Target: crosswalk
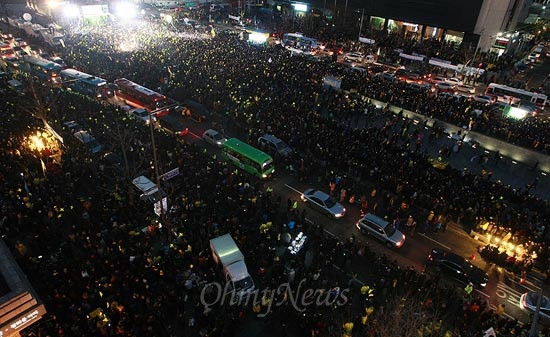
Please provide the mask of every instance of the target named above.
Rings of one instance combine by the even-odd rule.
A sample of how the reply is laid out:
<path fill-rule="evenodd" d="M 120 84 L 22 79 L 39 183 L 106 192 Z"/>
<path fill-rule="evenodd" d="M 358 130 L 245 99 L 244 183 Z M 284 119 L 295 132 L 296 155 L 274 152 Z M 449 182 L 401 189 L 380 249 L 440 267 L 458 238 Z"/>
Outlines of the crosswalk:
<path fill-rule="evenodd" d="M 507 285 L 500 281 L 499 281 L 497 285 L 496 295 L 500 300 L 501 301 L 505 300 L 512 305 L 516 307 L 518 307 L 520 303 L 520 298 L 522 294 L 521 292 Z"/>

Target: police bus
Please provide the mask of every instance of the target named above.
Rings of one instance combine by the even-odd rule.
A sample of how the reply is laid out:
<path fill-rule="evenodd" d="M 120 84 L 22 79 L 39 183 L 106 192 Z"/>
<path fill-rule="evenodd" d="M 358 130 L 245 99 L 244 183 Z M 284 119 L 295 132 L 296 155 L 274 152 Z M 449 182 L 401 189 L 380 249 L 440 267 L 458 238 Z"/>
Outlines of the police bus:
<path fill-rule="evenodd" d="M 65 69 L 60 72 L 61 75 L 63 87 L 90 97 L 97 98 L 102 98 L 107 97 L 108 92 L 107 81 L 104 79 L 73 69 Z"/>
<path fill-rule="evenodd" d="M 32 56 L 26 55 L 22 57 L 23 63 L 20 67 L 21 70 L 26 72 L 32 77 L 37 79 L 41 82 L 55 88 L 59 88 L 61 85 L 61 79 L 60 75 L 62 68 L 59 64 L 49 61 L 37 56 Z"/>

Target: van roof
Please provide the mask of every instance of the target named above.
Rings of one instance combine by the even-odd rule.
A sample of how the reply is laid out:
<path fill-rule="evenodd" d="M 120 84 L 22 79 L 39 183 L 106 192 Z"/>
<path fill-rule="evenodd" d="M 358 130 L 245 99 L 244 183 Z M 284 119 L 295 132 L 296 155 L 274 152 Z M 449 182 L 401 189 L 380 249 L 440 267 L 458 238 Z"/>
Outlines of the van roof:
<path fill-rule="evenodd" d="M 146 195 L 149 195 L 154 193 L 158 191 L 158 186 L 145 176 L 142 175 L 137 177 L 132 180 L 133 185 L 141 191 Z"/>
<path fill-rule="evenodd" d="M 265 134 L 259 137 L 270 141 L 275 143 L 283 141 L 281 139 L 277 138 L 277 137 L 270 134 Z"/>
<path fill-rule="evenodd" d="M 244 257 L 233 239 L 230 234 L 226 234 L 219 237 L 210 240 L 211 247 L 215 250 L 219 258 L 221 263 L 225 266 L 229 265 L 235 262 L 243 259 Z"/>

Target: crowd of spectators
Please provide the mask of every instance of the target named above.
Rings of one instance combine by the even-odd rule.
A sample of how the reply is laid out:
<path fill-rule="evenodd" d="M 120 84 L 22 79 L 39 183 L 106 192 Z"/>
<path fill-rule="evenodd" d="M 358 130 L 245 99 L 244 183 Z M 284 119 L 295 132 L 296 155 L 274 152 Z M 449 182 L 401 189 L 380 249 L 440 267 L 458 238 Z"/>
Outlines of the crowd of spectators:
<path fill-rule="evenodd" d="M 286 208 L 277 192 L 268 192 L 265 184 L 235 170 L 200 147 L 157 132 L 161 171 L 179 166 L 181 174 L 166 186 L 171 200 L 171 211 L 161 223 L 152 213 L 152 205 L 138 199 L 129 179 L 142 173 L 153 177 L 148 129 L 117 108 L 75 94 L 62 92 L 46 92 L 38 113 L 58 129 L 69 119 L 86 125 L 108 151 L 123 152 L 131 167 L 117 171 L 67 137 L 59 170 L 43 173 L 39 158 L 48 162 L 49 157 L 24 150 L 25 137 L 41 129 L 40 121 L 31 116 L 33 101 L 3 93 L 1 180 L 3 184 L 0 230 L 47 306 L 49 314 L 35 330 L 42 335 L 77 336 L 103 335 L 108 336 L 233 335 L 250 319 L 251 307 L 215 307 L 213 313 L 203 309 L 198 299 L 202 283 L 220 280 L 220 273 L 210 257 L 208 239 L 230 231 L 243 251 L 258 287 L 275 287 L 278 281 L 305 279 L 322 289 L 339 289 L 343 280 L 355 289 L 348 309 L 324 308 L 303 318 L 289 310 L 277 310 L 271 314 L 318 336 L 349 330 L 352 321 L 357 327 L 348 334 L 379 336 L 387 293 L 413 301 L 422 299 L 419 311 L 428 316 L 443 311 L 440 326 L 421 324 L 422 334 L 436 336 L 477 334 L 487 323 L 503 334 L 518 335 L 523 327 L 491 312 L 481 300 L 463 295 L 462 290 L 439 286 L 438 278 L 427 277 L 423 272 L 398 268 L 394 263 L 376 255 L 353 237 L 344 244 L 322 232 L 322 224 L 310 225 L 301 214 Z M 428 140 L 419 136 L 421 126 L 372 105 L 363 95 L 479 130 L 497 135 L 507 129 L 510 143 L 538 134 L 532 128 L 528 135 L 509 130 L 513 122 L 465 113 L 471 103 L 438 99 L 365 74 L 352 74 L 337 64 L 290 56 L 280 49 L 252 46 L 232 35 L 219 34 L 214 38 L 192 33 L 179 34 L 160 26 L 112 26 L 91 27 L 67 38 L 64 57 L 71 66 L 112 80 L 124 77 L 179 99 L 192 98 L 227 117 L 227 125 L 251 139 L 268 130 L 289 143 L 297 152 L 284 164 L 304 180 L 327 186 L 336 179 L 339 195 L 343 189 L 370 203 L 369 210 L 392 219 L 402 219 L 412 214 L 421 224 L 429 220 L 431 211 L 473 227 L 478 216 L 492 216 L 513 229 L 515 235 L 543 242 L 547 231 L 537 238 L 531 236 L 533 228 L 543 226 L 548 220 L 547 201 L 533 197 L 525 190 L 517 190 L 467 172 L 433 168 L 422 148 L 437 145 L 443 131 L 435 126 Z M 285 245 L 279 238 L 291 220 L 311 236 L 307 250 L 314 258 L 278 256 L 276 248 Z M 353 278 L 352 260 L 374 262 L 368 282 L 378 293 L 373 302 L 366 302 L 362 287 Z M 321 87 L 324 75 L 343 76 L 344 86 L 355 88 L 360 95 L 350 95 Z M 86 317 L 99 306 L 110 316 L 110 326 Z M 373 120 L 363 129 L 352 129 L 350 121 L 366 114 Z M 372 317 L 363 319 L 370 305 L 376 308 Z M 414 296 L 406 291 L 420 288 L 427 292 Z M 547 257 L 547 247 L 540 245 L 539 257 Z M 509 205 L 507 210 L 494 200 L 505 200 Z M 337 274 L 333 264 L 346 273 Z M 541 137 L 540 147 L 549 144 Z M 516 209 L 520 217 L 509 216 Z M 478 324 L 468 325 L 474 318 Z"/>

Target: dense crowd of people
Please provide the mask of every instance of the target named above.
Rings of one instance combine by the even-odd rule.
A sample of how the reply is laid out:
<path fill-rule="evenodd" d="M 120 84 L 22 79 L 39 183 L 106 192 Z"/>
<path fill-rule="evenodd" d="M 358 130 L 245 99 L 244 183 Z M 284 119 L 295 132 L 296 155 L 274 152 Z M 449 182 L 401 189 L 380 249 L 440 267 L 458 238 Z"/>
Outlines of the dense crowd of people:
<path fill-rule="evenodd" d="M 66 336 L 123 336 L 236 335 L 253 320 L 273 325 L 273 321 L 286 322 L 279 335 L 291 334 L 292 328 L 318 336 L 337 334 L 383 336 L 386 311 L 414 307 L 408 316 L 426 318 L 407 327 L 427 336 L 468 336 L 491 326 L 503 335 L 518 336 L 527 332 L 521 325 L 489 310 L 485 302 L 453 287 L 441 286 L 438 278 L 398 265 L 372 252 L 355 237 L 343 242 L 327 235 L 320 224 L 309 224 L 302 213 L 287 207 L 276 191 L 269 191 L 269 182 L 259 182 L 196 145 L 156 132 L 159 161 L 163 171 L 179 166 L 181 175 L 164 185 L 171 202 L 170 212 L 161 220 L 154 215 L 152 205 L 139 199 L 129 180 L 140 174 L 154 176 L 149 129 L 117 108 L 73 93 L 38 90 L 43 106 L 36 110 L 32 100 L 3 94 L 1 182 L 3 186 L 0 230 L 47 306 L 49 314 L 35 329 L 38 334 Z M 233 35 L 219 34 L 213 39 L 204 34 L 178 33 L 160 26 L 110 26 L 90 27 L 67 38 L 64 58 L 75 68 L 113 80 L 122 76 L 180 100 L 191 97 L 228 118 L 225 125 L 253 140 L 268 131 L 287 141 L 296 151 L 283 165 L 306 181 L 325 186 L 334 184 L 335 192 L 367 203 L 366 210 L 402 222 L 411 214 L 423 228 L 435 226 L 439 215 L 474 227 L 477 216 L 491 217 L 509 226 L 520 240 L 537 240 L 540 259 L 548 259 L 548 248 L 543 244 L 548 234 L 544 228 L 540 237 L 531 237 L 534 229 L 545 225 L 549 218 L 547 201 L 467 172 L 435 169 L 422 149 L 439 144 L 443 130 L 435 125 L 429 138 L 421 138 L 421 126 L 373 105 L 365 96 L 498 136 L 506 134 L 509 141 L 529 146 L 527 139 L 539 138 L 539 151 L 548 150 L 542 122 L 535 121 L 528 134 L 515 122 L 473 112 L 472 102 L 438 98 L 365 74 L 351 73 L 337 64 L 289 56 L 283 50 L 253 46 Z M 222 280 L 209 250 L 209 239 L 228 232 L 237 240 L 259 289 L 274 288 L 286 280 L 295 287 L 303 277 L 310 287 L 335 291 L 347 286 L 353 289 L 346 309 L 330 307 L 312 308 L 304 316 L 277 307 L 264 319 L 256 317 L 252 307 L 216 306 L 210 311 L 201 306 L 200 295 L 205 283 Z M 107 151 L 117 152 L 129 165 L 119 169 L 92 155 L 67 134 L 58 170 L 43 172 L 40 160 L 50 162 L 50 156 L 28 150 L 21 144 L 43 127 L 37 116 L 44 117 L 58 130 L 66 121 L 75 120 L 92 131 Z M 301 255 L 285 254 L 283 234 L 298 230 L 308 233 L 309 241 Z M 356 88 L 358 95 L 336 92 L 320 85 L 325 75 L 342 76 L 345 88 Z M 363 286 L 354 278 L 352 265 L 371 261 L 370 277 Z M 110 324 L 87 317 L 99 307 L 109 316 Z M 351 121 L 367 114 L 371 121 L 362 129 L 353 128 Z M 295 230 L 285 226 L 292 221 L 298 223 Z M 370 288 L 376 289 L 372 300 L 367 297 Z M 421 289 L 419 294 L 407 293 L 411 289 Z M 494 200 L 506 200 L 506 208 Z"/>

